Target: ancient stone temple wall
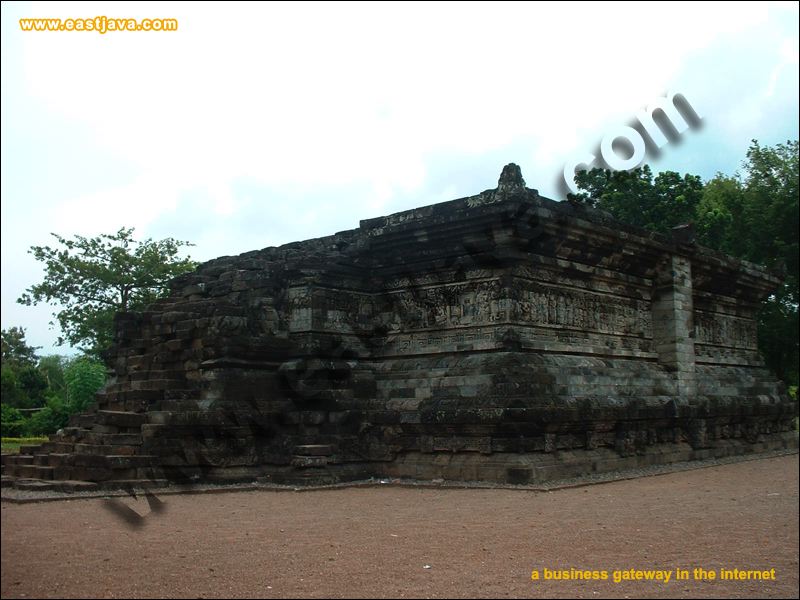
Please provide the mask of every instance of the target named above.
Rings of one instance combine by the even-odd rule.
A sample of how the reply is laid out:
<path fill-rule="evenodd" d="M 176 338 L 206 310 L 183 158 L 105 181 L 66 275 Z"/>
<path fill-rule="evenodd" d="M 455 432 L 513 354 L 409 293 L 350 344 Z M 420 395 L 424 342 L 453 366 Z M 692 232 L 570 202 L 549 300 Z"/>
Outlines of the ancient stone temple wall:
<path fill-rule="evenodd" d="M 172 294 L 143 313 L 118 316 L 113 361 L 115 378 L 99 396 L 95 410 L 75 418 L 70 428 L 11 467 L 16 476 L 99 481 L 253 479 L 282 483 L 320 483 L 372 477 L 399 477 L 528 483 L 618 469 L 797 446 L 791 423 L 798 406 L 763 365 L 756 350 L 756 314 L 759 304 L 780 282 L 762 268 L 695 246 L 688 228 L 679 228 L 670 239 L 616 222 L 604 213 L 567 202 L 554 202 L 525 187 L 517 167 L 507 166 L 497 188 L 479 195 L 360 222 L 360 228 L 327 237 L 210 261 L 172 283 Z"/>

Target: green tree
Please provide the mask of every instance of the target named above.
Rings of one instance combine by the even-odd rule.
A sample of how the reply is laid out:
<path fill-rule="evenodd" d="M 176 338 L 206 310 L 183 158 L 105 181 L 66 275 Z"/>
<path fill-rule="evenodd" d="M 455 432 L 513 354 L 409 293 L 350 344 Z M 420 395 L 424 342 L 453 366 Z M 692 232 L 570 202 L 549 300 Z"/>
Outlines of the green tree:
<path fill-rule="evenodd" d="M 71 361 L 64 371 L 64 379 L 67 390 L 67 402 L 66 407 L 70 415 L 84 410 L 93 402 L 95 393 L 102 388 L 106 380 L 106 368 L 102 362 L 86 357 L 82 357 Z"/>
<path fill-rule="evenodd" d="M 742 167 L 742 174 L 732 178 L 719 174 L 706 185 L 697 216 L 697 224 L 701 242 L 731 255 L 764 265 L 783 272 L 786 276 L 783 285 L 763 303 L 759 315 L 759 347 L 768 365 L 786 382 L 797 385 L 798 378 L 798 303 L 800 296 L 798 289 L 798 183 L 800 168 L 798 161 L 798 141 L 791 141 L 771 147 L 763 147 L 753 139 Z"/>
<path fill-rule="evenodd" d="M 0 406 L 0 434 L 4 437 L 22 437 L 26 432 L 26 422 L 21 412 L 17 409 L 2 403 Z"/>
<path fill-rule="evenodd" d="M 67 393 L 64 377 L 64 372 L 70 361 L 66 357 L 58 355 L 49 355 L 41 358 L 38 364 L 38 368 L 47 383 L 48 394 L 57 396 L 65 400 Z"/>
<path fill-rule="evenodd" d="M 2 427 L 4 436 L 37 435 L 53 433 L 67 424 L 70 415 L 83 411 L 92 403 L 95 393 L 105 384 L 106 370 L 102 363 L 86 356 L 69 360 L 58 355 L 47 356 L 37 359 L 33 348 L 26 343 L 24 330 L 16 327 L 2 331 L 3 349 L 3 361 L 0 380 L 2 387 Z M 18 408 L 38 408 L 42 409 L 27 417 Z"/>
<path fill-rule="evenodd" d="M 32 436 L 48 435 L 56 432 L 67 425 L 71 413 L 65 403 L 59 397 L 52 397 L 48 399 L 46 406 L 32 415 L 25 421 L 23 430 L 25 435 Z"/>
<path fill-rule="evenodd" d="M 0 331 L 2 342 L 2 367 L 0 371 L 0 384 L 2 396 L 2 402 L 10 407 L 21 408 L 34 408 L 44 406 L 45 400 L 46 380 L 36 367 L 36 348 L 29 346 L 25 339 L 25 329 L 16 327 Z"/>
<path fill-rule="evenodd" d="M 771 147 L 762 147 L 754 139 L 744 164 L 744 219 L 751 232 L 747 239 L 747 245 L 743 253 L 743 258 L 773 267 L 779 266 L 786 269 L 786 283 L 795 303 L 798 299 L 798 257 L 800 250 L 798 243 L 798 229 L 800 218 L 798 207 L 798 182 L 799 164 L 798 141 L 791 141 Z"/>
<path fill-rule="evenodd" d="M 575 179 L 580 191 L 574 198 L 607 211 L 619 220 L 663 233 L 682 223 L 694 222 L 700 243 L 739 258 L 762 264 L 785 273 L 785 283 L 763 304 L 759 314 L 759 348 L 768 366 L 790 385 L 798 385 L 798 304 L 800 297 L 798 290 L 798 226 L 800 219 L 798 212 L 798 173 L 798 141 L 791 141 L 771 147 L 763 147 L 753 139 L 740 173 L 730 177 L 720 173 L 704 186 L 698 176 L 666 172 L 654 177 L 647 166 L 628 172 L 613 172 L 596 169 L 577 173 Z"/>
<path fill-rule="evenodd" d="M 46 267 L 44 282 L 29 287 L 17 302 L 31 306 L 43 302 L 60 304 L 61 309 L 54 314 L 64 335 L 58 339 L 59 345 L 66 343 L 78 347 L 88 354 L 98 356 L 113 342 L 113 318 L 115 313 L 142 309 L 166 293 L 168 280 L 192 270 L 197 266 L 191 259 L 178 257 L 181 248 L 192 244 L 171 238 L 155 241 L 150 239 L 140 242 L 133 239 L 133 229 L 123 228 L 113 235 L 104 234 L 94 238 L 78 236 L 68 239 L 53 233 L 59 247 L 33 246 L 29 252 Z"/>
<path fill-rule="evenodd" d="M 741 229 L 743 224 L 742 216 L 743 204 L 743 191 L 741 183 L 738 178 L 719 174 L 705 185 L 702 197 L 697 208 L 695 224 L 698 239 L 701 243 L 710 247 L 732 255 L 742 255 L 742 249 L 741 244 L 747 237 L 740 232 L 734 233 L 734 228 Z"/>
<path fill-rule="evenodd" d="M 3 405 L 11 407 L 24 407 L 28 404 L 27 399 L 19 383 L 16 370 L 11 365 L 3 364 L 0 370 L 0 392 Z"/>
<path fill-rule="evenodd" d="M 3 329 L 0 332 L 2 352 L 2 364 L 29 365 L 34 365 L 38 359 L 36 353 L 37 347 L 33 347 L 28 345 L 25 339 L 25 328 L 11 327 L 9 330 Z"/>
<path fill-rule="evenodd" d="M 46 399 L 47 381 L 41 372 L 34 366 L 29 365 L 19 366 L 11 364 L 4 364 L 0 370 L 0 382 L 2 397 L 2 403 L 15 408 L 35 408 L 44 406 Z"/>
<path fill-rule="evenodd" d="M 680 224 L 693 220 L 696 208 L 701 201 L 703 190 L 702 180 L 697 175 L 682 175 L 669 171 L 660 173 L 654 178 L 650 168 L 646 166 L 630 171 L 612 171 L 595 168 L 590 171 L 583 171 L 576 174 L 575 180 L 580 190 L 577 199 L 595 207 L 609 212 L 621 221 L 662 233 L 669 233 L 672 228 Z"/>
<path fill-rule="evenodd" d="M 798 303 L 800 299 L 798 264 L 800 249 L 798 242 L 798 227 L 800 223 L 798 177 L 800 173 L 800 164 L 797 140 L 770 147 L 762 147 L 753 139 L 744 166 L 743 220 L 749 230 L 741 257 L 785 271 L 784 285 L 763 304 L 759 317 L 759 345 L 769 365 L 788 383 L 797 385 L 800 356 L 798 349 Z"/>

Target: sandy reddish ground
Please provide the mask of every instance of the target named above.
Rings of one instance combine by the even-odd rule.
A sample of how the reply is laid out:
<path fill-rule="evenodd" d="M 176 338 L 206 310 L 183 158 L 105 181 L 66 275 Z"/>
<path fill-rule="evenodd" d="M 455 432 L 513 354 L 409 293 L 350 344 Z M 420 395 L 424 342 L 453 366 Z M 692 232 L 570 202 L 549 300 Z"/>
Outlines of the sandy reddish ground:
<path fill-rule="evenodd" d="M 166 511 L 148 516 L 140 529 L 130 529 L 98 499 L 17 505 L 2 503 L 2 597 L 9 597 L 441 597 L 798 597 L 798 456 L 794 455 L 551 492 L 464 489 L 358 488 L 308 492 L 248 492 L 164 497 Z M 693 581 L 575 582 L 531 581 L 532 569 L 613 569 L 775 569 L 776 581 Z M 128 504 L 144 514 L 147 503 L 129 500 Z"/>

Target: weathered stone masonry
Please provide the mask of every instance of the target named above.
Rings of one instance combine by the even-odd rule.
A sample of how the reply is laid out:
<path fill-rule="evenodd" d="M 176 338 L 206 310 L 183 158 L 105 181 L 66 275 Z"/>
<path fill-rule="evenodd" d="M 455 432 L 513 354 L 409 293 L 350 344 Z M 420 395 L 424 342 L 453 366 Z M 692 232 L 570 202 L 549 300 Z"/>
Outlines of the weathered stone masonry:
<path fill-rule="evenodd" d="M 763 365 L 756 350 L 756 312 L 759 303 L 781 282 L 763 268 L 696 246 L 685 228 L 670 239 L 613 221 L 607 214 L 579 205 L 551 201 L 526 188 L 516 165 L 505 167 L 498 188 L 478 195 L 360 222 L 360 228 L 326 237 L 214 260 L 172 283 L 172 294 L 141 314 L 119 315 L 113 358 L 114 379 L 98 396 L 97 406 L 41 448 L 31 448 L 4 467 L 16 477 L 122 482 L 131 480 L 264 479 L 275 482 L 316 483 L 381 476 L 526 483 L 624 468 L 798 446 L 790 425 L 798 406 Z"/>

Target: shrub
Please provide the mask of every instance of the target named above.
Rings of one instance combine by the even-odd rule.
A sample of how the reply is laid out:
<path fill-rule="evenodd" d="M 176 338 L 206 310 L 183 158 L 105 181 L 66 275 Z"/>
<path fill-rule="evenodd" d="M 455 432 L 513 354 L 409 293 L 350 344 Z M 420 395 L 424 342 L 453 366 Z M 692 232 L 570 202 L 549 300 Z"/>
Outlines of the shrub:
<path fill-rule="evenodd" d="M 1 409 L 0 420 L 0 434 L 4 437 L 20 437 L 26 429 L 27 423 L 21 412 L 17 409 L 5 404 L 0 404 Z"/>
<path fill-rule="evenodd" d="M 64 371 L 64 379 L 67 390 L 67 407 L 69 414 L 78 413 L 85 410 L 94 400 L 95 393 L 101 389 L 105 383 L 106 377 L 106 369 L 102 362 L 83 357 L 71 361 Z"/>
<path fill-rule="evenodd" d="M 51 397 L 43 409 L 33 414 L 27 421 L 25 432 L 27 436 L 36 436 L 52 434 L 68 424 L 69 417 L 69 413 L 66 406 L 61 400 L 56 397 Z"/>

